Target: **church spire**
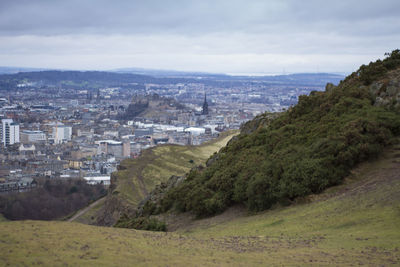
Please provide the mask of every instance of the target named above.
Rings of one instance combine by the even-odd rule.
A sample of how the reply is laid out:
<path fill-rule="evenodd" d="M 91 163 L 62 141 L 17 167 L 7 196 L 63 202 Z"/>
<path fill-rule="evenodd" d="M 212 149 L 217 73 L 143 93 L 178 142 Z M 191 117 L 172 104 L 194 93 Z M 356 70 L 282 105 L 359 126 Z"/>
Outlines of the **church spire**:
<path fill-rule="evenodd" d="M 204 96 L 204 101 L 202 111 L 202 115 L 208 115 L 209 113 L 208 109 L 208 105 L 206 96 L 206 92 Z"/>

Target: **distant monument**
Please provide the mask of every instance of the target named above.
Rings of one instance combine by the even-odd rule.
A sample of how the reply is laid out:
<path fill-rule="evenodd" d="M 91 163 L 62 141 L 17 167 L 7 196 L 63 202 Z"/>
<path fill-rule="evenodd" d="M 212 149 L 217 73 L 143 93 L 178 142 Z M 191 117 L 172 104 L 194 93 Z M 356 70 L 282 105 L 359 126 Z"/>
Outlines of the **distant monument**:
<path fill-rule="evenodd" d="M 100 91 L 100 89 L 98 89 L 97 92 L 96 102 L 99 103 L 100 103 L 101 96 Z"/>
<path fill-rule="evenodd" d="M 204 100 L 204 101 L 202 109 L 202 115 L 207 115 L 209 114 L 208 105 L 206 97 L 206 95 L 205 93 Z"/>

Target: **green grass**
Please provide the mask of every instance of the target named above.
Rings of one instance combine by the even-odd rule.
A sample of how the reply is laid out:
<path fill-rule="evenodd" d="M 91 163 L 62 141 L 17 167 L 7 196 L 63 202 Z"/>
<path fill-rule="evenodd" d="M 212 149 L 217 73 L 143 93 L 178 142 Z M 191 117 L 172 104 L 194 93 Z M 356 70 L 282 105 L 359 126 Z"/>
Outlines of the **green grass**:
<path fill-rule="evenodd" d="M 330 189 L 321 194 L 312 196 L 288 207 L 279 207 L 254 215 L 239 213 L 235 216 L 227 216 L 230 210 L 216 217 L 194 221 L 185 228 L 175 232 L 159 233 L 126 229 L 99 227 L 63 222 L 21 221 L 0 222 L 0 265 L 4 266 L 8 265 L 83 266 L 91 265 L 104 266 L 259 266 L 326 266 L 345 266 L 358 265 L 379 266 L 383 265 L 394 266 L 400 263 L 400 178 L 398 174 L 400 169 L 399 146 L 385 153 L 379 160 L 362 164 L 354 170 L 352 175 L 346 179 L 344 184 Z"/>

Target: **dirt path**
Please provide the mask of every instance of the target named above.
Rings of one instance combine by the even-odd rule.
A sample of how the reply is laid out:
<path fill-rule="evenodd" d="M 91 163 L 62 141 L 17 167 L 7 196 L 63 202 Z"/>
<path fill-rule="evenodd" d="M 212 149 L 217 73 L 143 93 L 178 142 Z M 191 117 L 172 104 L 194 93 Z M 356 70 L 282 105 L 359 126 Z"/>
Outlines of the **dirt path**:
<path fill-rule="evenodd" d="M 79 211 L 73 216 L 66 221 L 71 222 L 75 220 L 79 217 L 81 216 L 98 204 L 98 203 L 104 199 L 106 197 L 102 197 L 104 198 L 101 198 L 97 200 L 85 208 Z"/>

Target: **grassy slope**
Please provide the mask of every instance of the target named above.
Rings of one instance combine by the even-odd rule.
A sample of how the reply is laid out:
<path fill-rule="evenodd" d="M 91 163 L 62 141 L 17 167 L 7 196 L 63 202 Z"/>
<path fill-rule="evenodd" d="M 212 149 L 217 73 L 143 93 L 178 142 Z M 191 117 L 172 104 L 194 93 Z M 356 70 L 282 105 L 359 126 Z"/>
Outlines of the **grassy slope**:
<path fill-rule="evenodd" d="M 1 213 L 0 216 L 0 222 L 7 221 L 7 220 Z"/>
<path fill-rule="evenodd" d="M 125 160 L 120 164 L 127 169 L 116 172 L 116 187 L 113 191 L 113 194 L 118 194 L 118 197 L 123 199 L 133 205 L 137 205 L 146 195 L 150 191 L 158 184 L 167 180 L 171 175 L 183 175 L 188 172 L 191 168 L 204 163 L 211 155 L 225 145 L 237 132 L 227 132 L 217 139 L 211 141 L 199 146 L 189 146 L 167 145 L 158 146 L 152 149 L 144 150 L 142 154 L 139 158 L 131 160 Z M 193 159 L 193 163 L 188 162 Z"/>
<path fill-rule="evenodd" d="M 72 221 L 87 224 L 95 224 L 96 222 L 97 213 L 102 207 L 103 206 L 106 199 L 107 198 L 103 197 L 93 206 L 81 215 Z"/>
<path fill-rule="evenodd" d="M 262 265 L 346 265 L 344 266 L 363 264 L 374 266 L 398 264 L 400 260 L 400 146 L 390 149 L 378 160 L 360 165 L 346 181 L 344 185 L 333 187 L 323 194 L 312 196 L 312 202 L 279 208 L 251 216 L 242 216 L 234 219 L 218 221 L 214 218 L 198 221 L 196 227 L 172 233 L 155 233 L 151 232 L 90 226 L 64 222 L 46 222 L 34 221 L 0 222 L 0 265 L 32 265 L 36 264 L 53 265 L 116 265 L 123 266 L 140 265 L 144 266 L 187 265 L 233 265 L 237 266 Z"/>

